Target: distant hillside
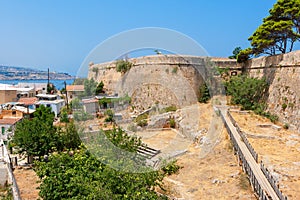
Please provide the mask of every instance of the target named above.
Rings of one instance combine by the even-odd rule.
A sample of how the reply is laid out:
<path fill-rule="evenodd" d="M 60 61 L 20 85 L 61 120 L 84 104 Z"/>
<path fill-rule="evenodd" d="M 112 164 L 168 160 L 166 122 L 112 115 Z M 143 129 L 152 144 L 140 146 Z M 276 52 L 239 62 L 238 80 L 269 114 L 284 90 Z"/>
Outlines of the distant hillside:
<path fill-rule="evenodd" d="M 48 72 L 46 71 L 39 70 L 35 69 L 20 67 L 10 66 L 6 66 L 0 65 L 0 80 L 16 80 L 20 79 L 25 80 L 47 79 L 48 77 Z M 67 73 L 52 72 L 50 71 L 49 75 L 50 79 L 70 79 L 75 78 Z"/>

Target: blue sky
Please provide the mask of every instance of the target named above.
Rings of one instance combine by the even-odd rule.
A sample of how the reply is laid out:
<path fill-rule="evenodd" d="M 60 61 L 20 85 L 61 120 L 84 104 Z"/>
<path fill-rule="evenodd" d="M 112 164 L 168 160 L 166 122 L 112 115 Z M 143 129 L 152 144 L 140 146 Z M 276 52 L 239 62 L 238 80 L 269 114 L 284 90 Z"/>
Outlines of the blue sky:
<path fill-rule="evenodd" d="M 158 27 L 170 29 L 180 32 L 190 37 L 204 47 L 210 56 L 225 57 L 231 55 L 233 49 L 238 46 L 245 48 L 249 46 L 248 38 L 261 23 L 263 18 L 268 15 L 268 11 L 277 0 L 230 0 L 226 1 L 220 0 L 200 0 L 188 1 L 154 0 L 150 1 L 142 0 L 113 0 L 109 1 L 83 0 L 53 0 L 43 1 L 29 0 L 23 1 L 19 0 L 5 1 L 0 0 L 0 64 L 46 69 L 50 67 L 50 71 L 67 72 L 75 75 L 85 58 L 94 47 L 108 38 L 121 32 L 137 28 L 150 27 Z"/>

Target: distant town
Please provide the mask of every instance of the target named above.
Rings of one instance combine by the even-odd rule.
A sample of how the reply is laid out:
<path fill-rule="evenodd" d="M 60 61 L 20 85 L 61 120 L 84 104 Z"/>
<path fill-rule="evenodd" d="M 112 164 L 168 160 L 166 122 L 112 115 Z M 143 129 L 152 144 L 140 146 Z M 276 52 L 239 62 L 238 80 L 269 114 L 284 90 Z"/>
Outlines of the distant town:
<path fill-rule="evenodd" d="M 20 67 L 10 66 L 6 66 L 0 65 L 0 80 L 33 80 L 44 79 L 48 79 L 48 71 L 36 70 L 36 69 Z M 50 70 L 49 75 L 49 79 L 56 79 L 60 80 L 71 79 L 75 78 L 73 76 L 67 73 L 57 72 L 51 72 Z"/>

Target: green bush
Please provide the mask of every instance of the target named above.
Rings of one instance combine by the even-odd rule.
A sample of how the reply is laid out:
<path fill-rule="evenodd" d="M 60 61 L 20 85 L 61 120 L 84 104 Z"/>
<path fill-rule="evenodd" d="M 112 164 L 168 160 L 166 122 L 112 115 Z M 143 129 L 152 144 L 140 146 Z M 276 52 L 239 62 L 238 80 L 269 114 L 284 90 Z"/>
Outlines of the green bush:
<path fill-rule="evenodd" d="M 149 116 L 147 113 L 145 113 L 143 114 L 138 116 L 135 120 L 135 121 L 139 127 L 140 126 L 143 127 L 148 125 L 148 121 L 147 120 Z"/>
<path fill-rule="evenodd" d="M 60 121 L 63 122 L 68 123 L 69 121 L 68 114 L 66 110 L 65 110 L 61 112 L 60 117 Z"/>
<path fill-rule="evenodd" d="M 108 117 L 105 118 L 105 122 L 113 122 L 114 120 L 113 118 L 114 114 L 114 113 L 111 109 L 107 109 L 104 114 Z"/>
<path fill-rule="evenodd" d="M 284 111 L 287 107 L 287 104 L 285 103 L 282 104 L 282 108 Z"/>
<path fill-rule="evenodd" d="M 176 127 L 176 123 L 174 119 L 172 117 L 170 120 L 170 126 L 171 128 L 175 128 Z"/>
<path fill-rule="evenodd" d="M 118 60 L 116 63 L 116 68 L 117 72 L 125 73 L 130 70 L 131 66 L 132 68 L 132 63 L 128 61 L 122 60 Z"/>
<path fill-rule="evenodd" d="M 199 96 L 198 101 L 201 103 L 207 103 L 210 98 L 209 90 L 207 85 L 205 83 L 203 84 L 199 87 Z"/>
<path fill-rule="evenodd" d="M 169 107 L 164 108 L 165 112 L 175 112 L 177 109 L 175 105 L 170 105 L 172 106 L 167 106 Z"/>
<path fill-rule="evenodd" d="M 74 113 L 73 111 L 73 116 L 75 121 L 86 121 L 94 118 L 93 117 L 91 114 L 85 112 L 75 111 Z"/>
<path fill-rule="evenodd" d="M 169 175 L 175 174 L 183 167 L 181 167 L 175 163 L 178 161 L 174 160 L 170 162 L 163 167 L 162 168 L 162 172 L 163 170 L 164 174 Z"/>
<path fill-rule="evenodd" d="M 289 129 L 289 124 L 287 123 L 286 122 L 283 126 L 284 129 Z"/>
<path fill-rule="evenodd" d="M 176 65 L 174 68 L 173 66 L 172 73 L 175 74 L 176 74 L 178 70 L 178 67 Z"/>
<path fill-rule="evenodd" d="M 248 77 L 244 75 L 241 75 L 232 77 L 231 78 L 228 82 L 225 82 L 225 84 L 227 95 L 231 95 L 231 103 L 234 104 L 241 105 L 243 110 L 254 110 L 257 103 L 259 103 L 263 101 L 262 96 L 263 98 L 263 94 L 267 91 L 268 87 L 268 85 L 265 79 L 261 79 Z"/>

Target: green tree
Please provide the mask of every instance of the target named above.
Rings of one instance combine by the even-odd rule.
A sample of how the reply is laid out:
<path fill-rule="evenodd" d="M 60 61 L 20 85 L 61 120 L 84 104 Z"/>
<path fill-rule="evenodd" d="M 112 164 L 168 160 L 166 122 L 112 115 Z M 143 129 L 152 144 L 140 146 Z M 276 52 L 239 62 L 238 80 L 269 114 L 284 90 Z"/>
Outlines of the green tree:
<path fill-rule="evenodd" d="M 51 112 L 51 108 L 46 107 L 42 105 L 35 111 L 33 120 L 25 119 L 23 120 L 16 125 L 15 133 L 13 138 L 13 142 L 20 148 L 21 152 L 26 152 L 28 156 L 38 156 L 40 157 L 44 155 L 49 154 L 52 150 L 52 148 L 56 146 L 57 136 L 55 133 L 57 129 L 53 125 L 54 114 Z"/>
<path fill-rule="evenodd" d="M 87 78 L 84 82 L 84 96 L 94 96 L 96 94 L 97 82 L 95 82 L 95 81 L 93 78 L 89 80 Z"/>
<path fill-rule="evenodd" d="M 263 24 L 259 26 L 255 32 L 248 39 L 251 43 L 253 54 L 256 55 L 265 54 L 274 55 L 279 52 L 280 53 L 284 53 L 292 51 L 294 46 L 295 42 L 300 39 L 300 32 L 299 28 L 300 20 L 300 0 L 278 0 L 273 7 L 269 12 L 270 15 L 263 20 Z"/>
<path fill-rule="evenodd" d="M 241 47 L 237 47 L 233 50 L 232 54 L 233 53 L 234 54 L 228 57 L 231 59 L 237 59 L 237 57 L 241 50 L 242 50 Z"/>
<path fill-rule="evenodd" d="M 166 199 L 166 197 L 160 196 L 153 190 L 161 185 L 163 177 L 170 173 L 177 171 L 176 166 L 172 166 L 172 170 L 168 164 L 168 170 L 155 171 L 144 173 L 128 173 L 116 170 L 100 161 L 107 159 L 111 159 L 108 153 L 111 147 L 104 142 L 103 141 L 104 137 L 101 137 L 97 149 L 102 146 L 105 150 L 105 154 L 101 157 L 97 158 L 84 148 L 71 153 L 62 153 L 51 155 L 48 162 L 36 162 L 36 169 L 37 175 L 41 178 L 42 182 L 40 186 L 40 196 L 44 199 L 99 199 Z M 140 138 L 129 136 L 121 129 L 112 129 L 114 130 L 105 131 L 106 139 L 109 139 L 113 144 L 126 151 L 137 152 L 138 147 L 142 144 Z M 128 165 L 131 161 L 127 159 L 125 163 L 120 156 L 116 161 L 123 162 Z M 92 142 L 97 140 L 94 134 Z M 142 162 L 146 161 L 140 160 Z"/>
<path fill-rule="evenodd" d="M 56 149 L 59 151 L 62 151 L 66 149 L 68 150 L 71 149 L 78 149 L 81 144 L 81 140 L 79 136 L 80 129 L 76 127 L 73 121 L 69 122 L 71 123 L 67 123 L 64 127 L 59 128 L 56 132 L 58 136 L 57 139 L 57 145 Z"/>
<path fill-rule="evenodd" d="M 248 60 L 251 56 L 253 54 L 252 49 L 253 48 L 247 48 L 245 49 L 240 51 L 238 55 L 237 56 L 237 61 L 238 63 L 242 63 Z"/>
<path fill-rule="evenodd" d="M 109 98 L 104 97 L 102 98 L 98 101 L 98 102 L 101 107 L 102 105 L 105 110 L 108 106 L 108 104 L 109 104 L 113 101 Z"/>
<path fill-rule="evenodd" d="M 75 98 L 71 101 L 70 106 L 71 104 L 71 109 L 76 110 L 84 108 L 83 107 L 79 99 L 77 98 Z"/>
<path fill-rule="evenodd" d="M 60 122 L 68 123 L 69 121 L 67 109 L 63 109 L 61 112 L 60 117 Z"/>
<path fill-rule="evenodd" d="M 96 94 L 105 93 L 104 90 L 104 84 L 102 80 L 97 86 L 96 90 Z"/>

